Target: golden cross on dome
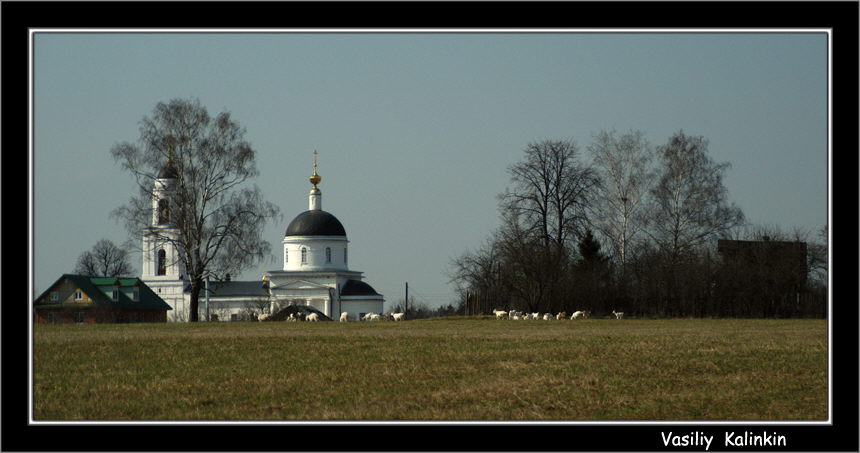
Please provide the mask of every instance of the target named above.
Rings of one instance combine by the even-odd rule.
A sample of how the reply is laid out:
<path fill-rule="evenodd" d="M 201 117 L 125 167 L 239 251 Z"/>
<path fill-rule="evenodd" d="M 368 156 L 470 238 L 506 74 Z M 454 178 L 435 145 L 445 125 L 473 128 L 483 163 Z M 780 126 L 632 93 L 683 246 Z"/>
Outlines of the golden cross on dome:
<path fill-rule="evenodd" d="M 321 181 L 321 177 L 317 174 L 317 154 L 318 154 L 316 150 L 314 150 L 314 164 L 313 162 L 314 169 L 314 173 L 309 179 L 312 184 L 313 184 L 315 188 L 320 181 Z"/>

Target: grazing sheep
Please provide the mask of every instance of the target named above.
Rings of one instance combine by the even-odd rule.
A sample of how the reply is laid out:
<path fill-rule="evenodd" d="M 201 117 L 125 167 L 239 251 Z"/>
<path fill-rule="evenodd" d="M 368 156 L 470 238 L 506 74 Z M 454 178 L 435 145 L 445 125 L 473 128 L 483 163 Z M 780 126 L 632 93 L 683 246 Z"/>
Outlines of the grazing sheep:
<path fill-rule="evenodd" d="M 381 320 L 381 316 L 379 314 L 371 313 L 369 319 L 367 320 L 372 321 L 379 321 Z"/>
<path fill-rule="evenodd" d="M 623 312 L 615 312 L 613 309 L 612 313 L 615 317 L 617 319 L 622 319 L 624 314 Z"/>
<path fill-rule="evenodd" d="M 513 320 L 513 317 L 517 317 L 516 318 L 521 320 L 524 315 L 524 313 L 520 311 L 515 310 L 511 310 L 509 313 L 509 318 L 510 316 Z"/>
<path fill-rule="evenodd" d="M 507 317 L 508 313 L 506 311 L 498 310 L 494 309 L 493 312 L 496 316 L 497 319 L 502 319 L 506 317 Z"/>
<path fill-rule="evenodd" d="M 536 312 L 530 314 L 530 319 L 534 320 L 538 320 L 540 318 L 540 314 Z"/>
<path fill-rule="evenodd" d="M 341 322 L 347 322 L 348 320 L 348 312 L 342 312 L 339 320 Z"/>
<path fill-rule="evenodd" d="M 317 313 L 311 313 L 306 317 L 306 321 L 311 322 L 317 322 L 319 321 L 319 317 Z"/>
<path fill-rule="evenodd" d="M 570 320 L 581 318 L 586 318 L 587 316 L 586 312 L 584 311 L 575 311 L 571 316 Z"/>
<path fill-rule="evenodd" d="M 394 313 L 391 315 L 393 320 L 396 321 L 403 321 L 401 320 L 405 319 L 405 313 L 401 312 L 402 313 Z"/>
<path fill-rule="evenodd" d="M 559 320 L 565 319 L 567 316 L 566 312 L 561 312 L 556 315 L 556 319 Z"/>
<path fill-rule="evenodd" d="M 268 319 L 270 315 L 263 313 L 265 314 L 261 314 L 257 316 L 258 321 L 264 321 Z"/>
<path fill-rule="evenodd" d="M 549 313 L 545 313 L 543 316 L 543 320 L 550 320 L 552 319 L 552 315 Z"/>

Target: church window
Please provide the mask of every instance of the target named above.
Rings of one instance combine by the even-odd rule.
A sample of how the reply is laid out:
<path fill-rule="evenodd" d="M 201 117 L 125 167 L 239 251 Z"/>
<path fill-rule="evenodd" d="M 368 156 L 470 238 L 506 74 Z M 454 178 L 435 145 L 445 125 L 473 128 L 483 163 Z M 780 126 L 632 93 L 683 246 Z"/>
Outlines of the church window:
<path fill-rule="evenodd" d="M 326 249 L 326 263 L 331 263 L 331 249 L 332 248 L 328 247 Z"/>
<path fill-rule="evenodd" d="M 167 199 L 160 199 L 158 202 L 158 224 L 165 224 L 169 223 L 169 204 Z"/>
<path fill-rule="evenodd" d="M 307 249 L 303 247 L 301 250 L 301 262 L 302 264 L 306 264 L 307 262 Z"/>
<path fill-rule="evenodd" d="M 157 265 L 157 275 L 166 275 L 166 253 L 164 249 L 160 249 L 158 252 Z"/>

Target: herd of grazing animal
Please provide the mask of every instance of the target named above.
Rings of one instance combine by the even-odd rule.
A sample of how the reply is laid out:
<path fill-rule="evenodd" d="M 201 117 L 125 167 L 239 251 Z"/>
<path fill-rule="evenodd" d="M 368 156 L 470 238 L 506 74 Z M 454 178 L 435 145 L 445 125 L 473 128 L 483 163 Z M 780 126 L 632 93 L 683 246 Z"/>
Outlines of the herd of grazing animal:
<path fill-rule="evenodd" d="M 550 320 L 554 319 L 559 320 L 568 319 L 567 313 L 563 311 L 553 315 L 550 313 L 527 313 L 515 310 L 506 311 L 497 309 L 493 309 L 493 313 L 497 319 L 526 320 Z M 371 322 L 384 320 L 399 321 L 404 320 L 406 314 L 401 312 L 387 314 L 367 313 L 360 317 L 360 321 L 366 321 Z M 317 322 L 321 320 L 317 313 L 304 314 L 299 312 L 290 314 L 287 319 L 288 322 L 296 322 L 300 321 Z M 589 311 L 575 311 L 569 318 L 571 320 L 589 318 Z M 342 312 L 338 322 L 349 322 L 349 312 Z M 615 319 L 623 319 L 624 313 L 613 310 L 611 313 Z M 257 319 L 264 322 L 270 318 L 270 314 L 260 314 Z"/>
<path fill-rule="evenodd" d="M 514 310 L 506 311 L 497 309 L 493 309 L 493 313 L 497 319 L 524 320 L 559 320 L 568 319 L 567 313 L 563 311 L 553 315 L 550 313 L 527 313 Z M 590 313 L 587 311 L 576 311 L 570 315 L 569 320 L 581 319 L 585 319 L 590 317 Z M 625 313 L 621 312 L 617 312 L 613 310 L 611 315 L 616 319 L 622 319 Z"/>
<path fill-rule="evenodd" d="M 406 319 L 406 313 L 393 313 L 387 314 L 367 313 L 360 317 L 360 321 L 377 321 L 384 320 L 401 321 Z M 288 315 L 286 319 L 287 322 L 299 322 L 303 321 L 312 322 L 319 322 L 323 320 L 318 313 L 314 312 L 307 314 L 300 312 L 295 312 Z M 274 319 L 270 314 L 263 313 L 257 316 L 257 321 L 270 321 Z M 349 322 L 349 312 L 342 312 L 339 318 L 339 322 Z"/>

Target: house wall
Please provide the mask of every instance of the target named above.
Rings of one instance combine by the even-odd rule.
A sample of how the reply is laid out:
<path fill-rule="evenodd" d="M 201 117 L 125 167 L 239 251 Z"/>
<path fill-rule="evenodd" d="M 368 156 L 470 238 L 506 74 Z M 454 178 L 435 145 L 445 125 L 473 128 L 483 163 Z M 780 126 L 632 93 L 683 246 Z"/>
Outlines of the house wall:
<path fill-rule="evenodd" d="M 79 304 L 86 305 L 92 303 L 92 299 L 87 294 L 82 292 L 82 300 L 75 300 L 74 293 L 79 289 L 73 282 L 64 279 L 63 281 L 59 282 L 46 292 L 44 296 L 36 301 L 36 305 L 43 304 Z M 57 295 L 57 300 L 53 299 L 52 296 L 55 292 Z"/>
<path fill-rule="evenodd" d="M 34 312 L 34 324 L 75 324 L 79 323 L 86 324 L 108 323 L 157 322 L 167 322 L 166 310 L 145 310 L 123 309 L 95 309 L 91 307 L 82 307 L 78 309 L 74 307 L 62 307 L 58 308 L 37 308 Z"/>

